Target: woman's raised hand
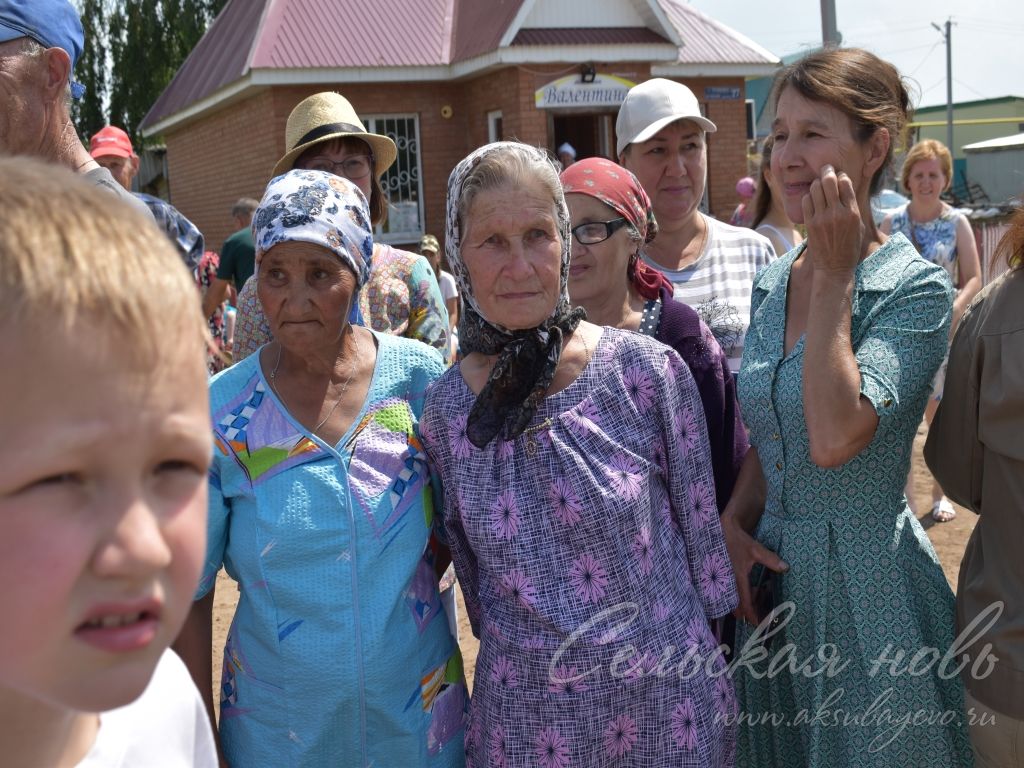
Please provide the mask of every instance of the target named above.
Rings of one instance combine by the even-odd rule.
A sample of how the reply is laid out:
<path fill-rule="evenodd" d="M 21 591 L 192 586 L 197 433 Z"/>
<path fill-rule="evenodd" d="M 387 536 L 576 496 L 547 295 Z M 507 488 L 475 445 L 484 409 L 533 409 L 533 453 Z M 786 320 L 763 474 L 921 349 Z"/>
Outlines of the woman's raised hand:
<path fill-rule="evenodd" d="M 837 173 L 831 165 L 825 165 L 802 200 L 802 207 L 811 259 L 814 269 L 835 272 L 852 272 L 861 258 L 864 243 L 867 239 L 867 230 L 860 212 L 854 187 L 850 178 L 842 171 Z"/>

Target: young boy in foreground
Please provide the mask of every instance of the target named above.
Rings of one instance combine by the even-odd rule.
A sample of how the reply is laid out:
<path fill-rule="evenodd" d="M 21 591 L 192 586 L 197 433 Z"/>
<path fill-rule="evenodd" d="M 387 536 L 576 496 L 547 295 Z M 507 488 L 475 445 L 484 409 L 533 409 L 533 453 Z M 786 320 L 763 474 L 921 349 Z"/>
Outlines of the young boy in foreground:
<path fill-rule="evenodd" d="M 162 234 L 131 207 L 60 168 L 22 159 L 0 159 L 0 584 L 0 617 L 0 743 L 7 768 L 50 766 L 216 766 L 216 756 L 205 710 L 182 662 L 168 649 L 189 610 L 204 555 L 207 469 L 211 454 L 202 317 L 198 295 L 185 268 Z"/>

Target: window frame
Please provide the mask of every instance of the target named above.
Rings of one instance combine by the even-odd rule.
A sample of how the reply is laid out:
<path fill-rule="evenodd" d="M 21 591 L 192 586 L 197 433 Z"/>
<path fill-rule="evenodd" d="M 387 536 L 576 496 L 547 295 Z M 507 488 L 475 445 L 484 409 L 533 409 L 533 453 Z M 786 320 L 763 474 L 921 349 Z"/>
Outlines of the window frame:
<path fill-rule="evenodd" d="M 414 148 L 404 150 L 396 137 L 390 136 L 398 149 L 396 163 L 381 177 L 381 185 L 389 206 L 394 204 L 390 197 L 387 180 L 391 171 L 396 169 L 400 176 L 402 170 L 399 164 L 404 153 L 413 153 L 415 158 L 415 168 L 406 169 L 410 174 L 414 173 L 417 214 L 416 229 L 408 230 L 383 232 L 382 225 L 377 225 L 374 229 L 374 241 L 388 244 L 417 242 L 424 232 L 425 221 L 420 122 L 419 113 L 407 112 L 405 113 L 378 113 L 359 115 L 368 133 L 388 135 L 386 131 L 387 121 L 412 121 L 412 129 Z M 400 200 L 396 202 L 411 202 Z"/>

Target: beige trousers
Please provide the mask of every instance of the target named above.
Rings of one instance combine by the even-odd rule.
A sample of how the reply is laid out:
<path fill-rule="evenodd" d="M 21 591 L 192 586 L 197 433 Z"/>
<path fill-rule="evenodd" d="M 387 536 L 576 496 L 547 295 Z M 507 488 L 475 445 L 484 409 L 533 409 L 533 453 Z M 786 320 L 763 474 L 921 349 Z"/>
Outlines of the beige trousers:
<path fill-rule="evenodd" d="M 1003 714 L 992 710 L 966 693 L 966 706 L 969 717 L 969 731 L 975 758 L 975 768 L 1024 768 L 1024 721 Z"/>

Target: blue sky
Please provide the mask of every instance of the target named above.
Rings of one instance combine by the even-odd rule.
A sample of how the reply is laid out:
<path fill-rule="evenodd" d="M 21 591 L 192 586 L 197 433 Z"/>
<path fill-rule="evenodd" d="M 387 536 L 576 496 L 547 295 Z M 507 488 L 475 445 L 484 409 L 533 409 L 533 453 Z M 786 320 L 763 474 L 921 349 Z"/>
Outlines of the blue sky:
<path fill-rule="evenodd" d="M 950 16 L 953 21 L 953 101 L 969 101 L 1013 95 L 1024 97 L 1024 2 L 1020 0 L 977 0 L 973 2 L 942 0 L 836 0 L 837 22 L 845 45 L 864 47 L 893 63 L 917 87 L 916 107 L 946 103 L 946 57 L 943 36 L 931 26 L 932 21 L 942 26 Z M 816 0 L 691 0 L 692 6 L 749 37 L 779 57 L 821 44 L 820 3 Z"/>

